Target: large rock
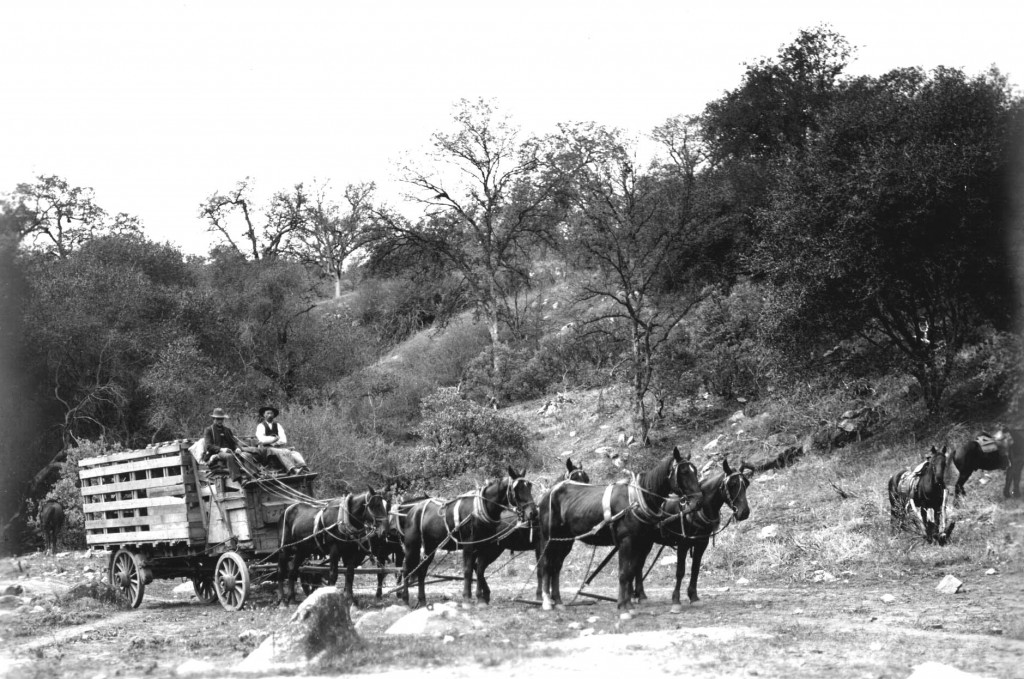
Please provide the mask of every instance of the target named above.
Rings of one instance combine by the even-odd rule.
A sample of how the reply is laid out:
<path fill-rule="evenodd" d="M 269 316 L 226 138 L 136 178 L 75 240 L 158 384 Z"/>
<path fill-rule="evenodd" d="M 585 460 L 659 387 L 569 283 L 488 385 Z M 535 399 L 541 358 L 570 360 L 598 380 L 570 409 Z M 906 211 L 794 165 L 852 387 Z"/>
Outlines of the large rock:
<path fill-rule="evenodd" d="M 480 627 L 481 623 L 460 611 L 457 604 L 451 603 L 439 603 L 431 606 L 418 609 L 407 614 L 390 626 L 385 633 L 391 635 L 411 635 L 428 636 L 441 638 L 447 635 L 456 637 Z"/>
<path fill-rule="evenodd" d="M 352 623 L 344 596 L 336 587 L 320 587 L 305 599 L 287 623 L 269 636 L 234 669 L 243 672 L 264 672 L 268 669 L 297 669 L 326 662 L 347 651 L 359 638 Z"/>

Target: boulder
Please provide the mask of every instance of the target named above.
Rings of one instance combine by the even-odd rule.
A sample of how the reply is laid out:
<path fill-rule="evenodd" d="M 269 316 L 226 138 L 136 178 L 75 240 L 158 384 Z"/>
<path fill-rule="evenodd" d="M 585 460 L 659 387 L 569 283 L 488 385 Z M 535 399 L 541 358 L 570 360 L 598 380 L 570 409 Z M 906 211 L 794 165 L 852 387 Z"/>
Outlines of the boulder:
<path fill-rule="evenodd" d="M 271 634 L 234 669 L 241 672 L 265 672 L 268 668 L 281 669 L 297 669 L 327 662 L 344 653 L 354 645 L 359 639 L 350 617 L 349 608 L 342 593 L 335 587 L 320 587 L 303 601 L 287 623 Z"/>
<path fill-rule="evenodd" d="M 440 638 L 446 635 L 453 635 L 458 636 L 481 626 L 480 622 L 472 618 L 459 610 L 457 605 L 453 603 L 440 603 L 412 611 L 401 618 L 389 627 L 384 633 L 391 635 L 409 635 L 428 636 Z"/>
<path fill-rule="evenodd" d="M 94 580 L 74 585 L 65 593 L 58 598 L 64 601 L 68 601 L 87 598 L 96 600 L 102 603 L 113 604 L 123 600 L 123 595 L 105 580 Z"/>
<path fill-rule="evenodd" d="M 936 587 L 936 591 L 947 594 L 956 594 L 961 590 L 963 583 L 958 579 L 955 576 L 947 574 Z"/>

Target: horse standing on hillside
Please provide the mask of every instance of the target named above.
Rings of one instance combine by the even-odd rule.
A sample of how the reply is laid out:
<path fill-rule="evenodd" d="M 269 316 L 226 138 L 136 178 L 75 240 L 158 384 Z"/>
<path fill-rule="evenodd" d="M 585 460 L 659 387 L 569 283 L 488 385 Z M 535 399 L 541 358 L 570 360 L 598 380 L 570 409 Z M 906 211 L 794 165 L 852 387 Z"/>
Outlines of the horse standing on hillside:
<path fill-rule="evenodd" d="M 478 557 L 484 561 L 485 568 L 495 561 L 504 551 L 517 552 L 534 551 L 539 563 L 540 547 L 540 534 L 536 523 L 522 523 L 514 512 L 507 511 L 502 512 L 496 541 L 481 546 Z M 591 479 L 581 466 L 575 466 L 570 458 L 566 459 L 566 470 L 553 487 L 566 482 L 589 484 Z M 536 570 L 537 583 L 536 600 L 541 600 L 541 572 L 538 566 Z"/>
<path fill-rule="evenodd" d="M 955 498 L 965 494 L 964 485 L 975 470 L 1005 470 L 1004 497 L 1020 497 L 1020 485 L 1021 473 L 1024 468 L 1024 431 L 1011 429 L 1001 426 L 993 436 L 982 435 L 965 443 L 950 453 L 949 458 L 958 471 L 959 475 L 955 485 Z"/>
<path fill-rule="evenodd" d="M 56 554 L 57 550 L 57 541 L 59 533 L 63 526 L 65 521 L 65 511 L 62 504 L 54 500 L 47 500 L 41 505 L 38 515 L 38 524 L 43 534 L 44 540 L 44 548 L 47 553 Z"/>
<path fill-rule="evenodd" d="M 448 502 L 434 497 L 415 503 L 405 518 L 404 535 L 404 559 L 402 597 L 408 604 L 408 588 L 410 577 L 415 574 L 418 581 L 417 607 L 426 605 L 425 580 L 428 569 L 437 550 L 453 551 L 461 549 L 463 553 L 464 600 L 471 600 L 474 572 L 476 577 L 476 596 L 480 603 L 489 604 L 490 591 L 484 576 L 486 564 L 479 556 L 481 548 L 495 539 L 503 510 L 514 510 L 521 521 L 536 521 L 537 510 L 532 494 L 532 485 L 525 477 L 525 471 L 519 472 L 508 466 L 508 475 L 499 480 L 490 482 L 478 491 L 462 495 Z"/>
<path fill-rule="evenodd" d="M 323 506 L 306 503 L 296 503 L 289 506 L 281 516 L 280 549 L 278 555 L 278 585 L 281 604 L 285 606 L 295 600 L 295 586 L 301 566 L 310 555 L 319 554 L 328 557 L 329 571 L 327 583 L 331 587 L 337 582 L 339 559 L 345 566 L 344 594 L 349 601 L 355 602 L 353 591 L 354 571 L 373 550 L 373 541 L 383 541 L 388 523 L 388 508 L 386 498 L 369 486 L 367 491 L 330 500 Z"/>
<path fill-rule="evenodd" d="M 944 478 L 946 468 L 947 450 L 945 446 L 941 452 L 933 446 L 926 460 L 912 469 L 905 469 L 893 474 L 888 483 L 888 490 L 891 513 L 891 525 L 894 532 L 904 527 L 906 518 L 912 512 L 919 512 L 925 531 L 926 542 L 936 542 L 940 545 L 946 544 L 955 525 L 955 521 L 942 528 L 946 490 Z"/>
<path fill-rule="evenodd" d="M 541 557 L 543 610 L 561 607 L 560 574 L 563 563 L 577 539 L 594 546 L 615 546 L 619 553 L 619 592 L 617 604 L 623 618 L 629 618 L 634 580 L 653 542 L 658 523 L 663 519 L 662 508 L 671 492 L 683 498 L 686 512 L 692 510 L 701 496 L 697 470 L 691 462 L 689 453 L 684 459 L 677 447 L 648 472 L 636 476 L 633 482 L 599 486 L 566 483 L 554 487 L 542 498 L 540 507 Z"/>
<path fill-rule="evenodd" d="M 697 584 L 703 555 L 712 537 L 725 528 L 721 524 L 721 509 L 723 505 L 728 506 L 737 521 L 744 521 L 749 517 L 750 511 L 746 495 L 754 469 L 742 461 L 739 470 L 734 471 L 725 458 L 723 464 L 723 473 L 716 473 L 700 482 L 702 496 L 696 512 L 683 513 L 679 498 L 667 500 L 664 511 L 669 517 L 660 522 L 658 535 L 653 539 L 656 543 L 673 547 L 677 550 L 675 584 L 672 595 L 671 613 L 678 613 L 682 610 L 680 600 L 681 583 L 686 571 L 686 559 L 689 551 L 692 564 L 687 594 L 691 604 L 701 599 L 697 594 Z M 643 587 L 643 570 L 636 576 L 635 595 L 637 600 L 647 599 Z"/>

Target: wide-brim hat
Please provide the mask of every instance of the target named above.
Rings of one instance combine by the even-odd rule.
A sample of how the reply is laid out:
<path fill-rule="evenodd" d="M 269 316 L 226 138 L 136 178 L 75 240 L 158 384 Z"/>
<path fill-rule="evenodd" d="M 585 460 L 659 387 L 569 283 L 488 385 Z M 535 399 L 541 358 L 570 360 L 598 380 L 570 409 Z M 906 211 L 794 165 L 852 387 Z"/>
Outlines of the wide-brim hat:
<path fill-rule="evenodd" d="M 222 418 L 227 419 L 229 417 L 222 408 L 215 408 L 211 416 L 211 417 L 215 419 Z"/>
<path fill-rule="evenodd" d="M 273 411 L 274 417 L 278 416 L 280 411 L 276 407 L 270 406 L 262 406 L 258 411 L 258 416 L 263 418 L 264 413 L 269 410 L 269 411 Z"/>

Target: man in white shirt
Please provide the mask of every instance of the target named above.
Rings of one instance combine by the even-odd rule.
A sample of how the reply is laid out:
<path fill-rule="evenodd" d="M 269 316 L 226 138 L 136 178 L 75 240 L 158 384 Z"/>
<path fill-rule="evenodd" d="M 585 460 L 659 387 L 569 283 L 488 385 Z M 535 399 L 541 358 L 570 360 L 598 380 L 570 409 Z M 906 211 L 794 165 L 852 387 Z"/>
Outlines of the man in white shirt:
<path fill-rule="evenodd" d="M 283 426 L 275 420 L 279 412 L 277 408 L 270 406 L 265 406 L 259 409 L 259 420 L 256 430 L 256 437 L 264 457 L 274 456 L 288 475 L 308 473 L 308 468 L 304 459 L 299 452 L 282 446 L 287 445 L 287 437 Z"/>

